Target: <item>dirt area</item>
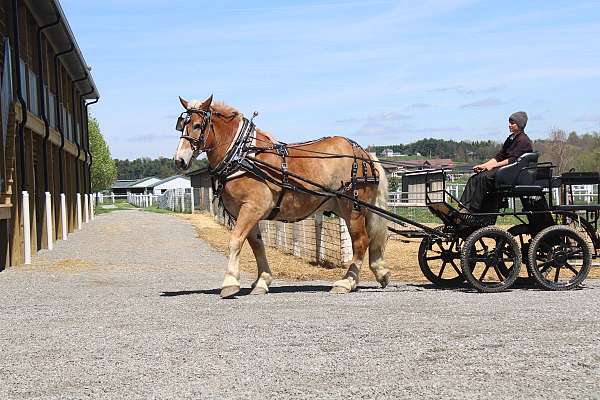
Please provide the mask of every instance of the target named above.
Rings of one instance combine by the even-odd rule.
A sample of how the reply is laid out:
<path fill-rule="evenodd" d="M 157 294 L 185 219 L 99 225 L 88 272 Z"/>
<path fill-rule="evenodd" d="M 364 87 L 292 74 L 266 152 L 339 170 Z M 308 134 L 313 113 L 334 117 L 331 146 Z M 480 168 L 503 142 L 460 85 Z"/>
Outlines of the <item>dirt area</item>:
<path fill-rule="evenodd" d="M 291 280 L 337 280 L 345 273 L 345 267 L 326 268 L 285 253 L 273 248 L 267 248 L 267 257 L 275 278 Z M 389 239 L 386 249 L 385 258 L 392 273 L 392 280 L 408 282 L 426 282 L 427 280 L 421 272 L 418 263 L 418 250 L 421 239 L 410 239 L 406 240 Z M 195 228 L 199 238 L 216 248 L 224 254 L 228 254 L 229 230 L 215 221 L 209 214 L 200 213 L 191 215 L 187 214 L 179 214 L 177 215 L 191 222 Z M 253 254 L 249 246 L 245 244 L 242 251 L 240 266 L 242 271 L 252 274 L 256 274 L 256 266 Z M 361 275 L 361 281 L 374 281 L 374 277 L 365 265 Z M 600 278 L 600 268 L 593 266 L 588 278 Z M 523 265 L 521 275 L 526 277 L 526 269 Z"/>

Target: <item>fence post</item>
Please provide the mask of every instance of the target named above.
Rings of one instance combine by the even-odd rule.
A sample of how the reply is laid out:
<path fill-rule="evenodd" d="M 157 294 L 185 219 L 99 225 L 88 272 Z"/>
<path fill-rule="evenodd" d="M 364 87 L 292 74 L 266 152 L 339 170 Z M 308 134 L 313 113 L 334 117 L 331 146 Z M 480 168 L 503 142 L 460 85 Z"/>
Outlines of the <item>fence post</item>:
<path fill-rule="evenodd" d="M 214 205 L 212 199 L 213 201 L 213 194 L 212 187 L 209 187 L 208 190 L 208 196 L 209 210 L 212 215 L 214 215 Z"/>
<path fill-rule="evenodd" d="M 111 192 L 112 202 L 113 206 L 115 203 L 115 196 L 114 192 Z"/>
<path fill-rule="evenodd" d="M 300 257 L 300 247 L 301 247 L 299 242 L 300 240 L 300 225 L 303 222 L 301 221 L 292 224 L 292 254 L 295 256 Z"/>
<path fill-rule="evenodd" d="M 191 205 L 191 209 L 190 213 L 193 214 L 194 214 L 195 203 L 194 194 L 194 188 L 192 188 L 190 194 Z"/>
<path fill-rule="evenodd" d="M 24 264 L 31 264 L 31 233 L 30 224 L 29 201 L 29 193 L 26 191 L 22 191 L 22 211 L 23 233 L 24 257 Z"/>
<path fill-rule="evenodd" d="M 92 200 L 90 206 L 90 217 L 93 222 L 95 218 L 95 209 L 97 198 L 98 193 L 94 193 L 90 196 L 92 196 Z"/>
<path fill-rule="evenodd" d="M 82 229 L 82 213 L 81 194 L 77 192 L 76 197 L 76 207 L 77 225 L 77 229 L 80 230 Z"/>
<path fill-rule="evenodd" d="M 322 236 L 323 214 L 318 213 L 314 215 L 315 221 L 315 261 L 318 265 L 322 260 L 322 242 L 321 244 Z"/>

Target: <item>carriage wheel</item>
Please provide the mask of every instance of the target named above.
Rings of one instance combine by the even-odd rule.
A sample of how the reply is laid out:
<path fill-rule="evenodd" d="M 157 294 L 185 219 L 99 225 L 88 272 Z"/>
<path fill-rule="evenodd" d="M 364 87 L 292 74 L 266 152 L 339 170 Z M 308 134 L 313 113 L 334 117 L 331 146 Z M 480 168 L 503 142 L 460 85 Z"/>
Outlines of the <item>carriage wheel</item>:
<path fill-rule="evenodd" d="M 537 282 L 543 287 L 550 290 L 567 290 L 579 285 L 588 275 L 591 265 L 591 251 L 589 245 L 584 237 L 571 227 L 556 225 L 542 230 L 532 241 L 529 252 L 529 269 Z"/>
<path fill-rule="evenodd" d="M 562 221 L 559 225 L 567 226 L 573 229 L 584 238 L 593 253 L 594 247 L 595 227 L 587 225 L 587 228 L 582 219 L 577 216 L 577 214 L 565 212 L 560 214 Z"/>
<path fill-rule="evenodd" d="M 519 275 L 521 258 L 519 246 L 513 236 L 506 231 L 494 226 L 489 226 L 476 231 L 468 237 L 464 243 L 461 260 L 462 271 L 466 279 L 473 287 L 482 292 L 498 292 L 508 289 L 515 281 Z"/>
<path fill-rule="evenodd" d="M 465 279 L 459 267 L 460 259 L 460 251 L 463 239 L 457 236 L 450 240 L 446 240 L 439 238 L 427 237 L 423 238 L 419 247 L 418 257 L 420 269 L 425 277 L 434 284 L 443 287 L 455 287 L 463 283 Z M 442 226 L 435 229 L 441 230 Z"/>

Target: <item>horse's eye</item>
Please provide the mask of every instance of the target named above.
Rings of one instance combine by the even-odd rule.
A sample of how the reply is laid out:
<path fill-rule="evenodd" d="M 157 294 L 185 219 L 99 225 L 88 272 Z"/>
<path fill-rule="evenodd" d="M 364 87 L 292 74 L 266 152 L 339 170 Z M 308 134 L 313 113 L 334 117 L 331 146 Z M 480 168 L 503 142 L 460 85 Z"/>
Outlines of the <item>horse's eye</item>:
<path fill-rule="evenodd" d="M 194 130 L 200 130 L 201 128 L 201 124 L 197 123 L 199 124 L 194 124 L 193 127 Z"/>

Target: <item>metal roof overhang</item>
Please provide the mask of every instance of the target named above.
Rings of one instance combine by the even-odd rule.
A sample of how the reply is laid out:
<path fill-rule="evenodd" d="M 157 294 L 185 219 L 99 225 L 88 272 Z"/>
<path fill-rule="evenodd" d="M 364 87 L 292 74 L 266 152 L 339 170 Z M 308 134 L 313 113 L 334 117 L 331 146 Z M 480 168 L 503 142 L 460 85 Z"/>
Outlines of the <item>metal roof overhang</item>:
<path fill-rule="evenodd" d="M 62 57 L 61 59 L 72 79 L 75 80 L 82 78 L 87 75 L 87 80 L 76 83 L 81 93 L 92 92 L 84 97 L 87 99 L 95 99 L 100 97 L 99 93 L 90 72 L 90 68 L 86 62 L 78 45 L 62 8 L 57 0 L 23 0 L 40 26 L 52 23 L 56 20 L 57 14 L 60 18 L 60 22 L 57 26 L 49 28 L 45 31 L 46 36 L 54 48 L 55 52 L 60 52 L 68 49 L 73 43 L 74 51 Z"/>

